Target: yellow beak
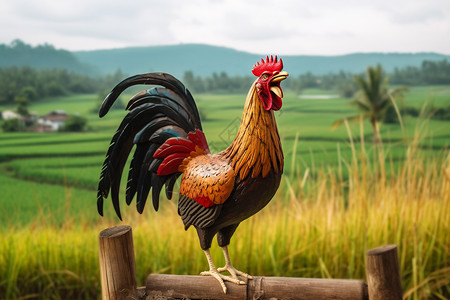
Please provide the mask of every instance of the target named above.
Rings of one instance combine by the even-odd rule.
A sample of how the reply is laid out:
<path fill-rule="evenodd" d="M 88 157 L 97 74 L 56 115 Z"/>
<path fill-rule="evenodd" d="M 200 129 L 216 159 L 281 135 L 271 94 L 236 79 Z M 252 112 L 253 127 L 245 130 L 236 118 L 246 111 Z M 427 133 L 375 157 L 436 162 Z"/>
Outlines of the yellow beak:
<path fill-rule="evenodd" d="M 281 71 L 281 72 L 274 76 L 271 81 L 272 83 L 277 82 L 281 82 L 281 81 L 286 79 L 289 75 L 286 71 Z"/>

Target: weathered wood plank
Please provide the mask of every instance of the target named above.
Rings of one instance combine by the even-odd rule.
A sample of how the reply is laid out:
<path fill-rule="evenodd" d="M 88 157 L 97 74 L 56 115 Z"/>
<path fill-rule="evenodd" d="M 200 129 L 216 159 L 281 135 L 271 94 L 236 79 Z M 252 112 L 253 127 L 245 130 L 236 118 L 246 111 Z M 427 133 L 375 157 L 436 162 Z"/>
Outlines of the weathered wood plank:
<path fill-rule="evenodd" d="M 149 297 L 165 297 L 199 299 L 267 299 L 287 299 L 310 300 L 322 299 L 345 300 L 368 300 L 367 286 L 362 280 L 319 279 L 275 277 L 255 277 L 251 280 L 248 280 L 247 285 L 238 285 L 226 282 L 227 288 L 227 294 L 224 294 L 219 284 L 214 278 L 210 277 L 183 275 L 150 274 L 147 278 L 146 285 L 146 292 Z"/>
<path fill-rule="evenodd" d="M 329 279 L 297 278 L 281 277 L 257 277 L 257 279 L 249 284 L 249 295 L 248 299 L 253 299 L 254 293 L 264 296 L 257 299 L 294 299 L 303 300 L 322 299 L 326 300 L 330 299 L 337 300 L 368 300 L 366 283 L 361 280 Z M 262 283 L 258 285 L 257 280 L 260 278 Z"/>

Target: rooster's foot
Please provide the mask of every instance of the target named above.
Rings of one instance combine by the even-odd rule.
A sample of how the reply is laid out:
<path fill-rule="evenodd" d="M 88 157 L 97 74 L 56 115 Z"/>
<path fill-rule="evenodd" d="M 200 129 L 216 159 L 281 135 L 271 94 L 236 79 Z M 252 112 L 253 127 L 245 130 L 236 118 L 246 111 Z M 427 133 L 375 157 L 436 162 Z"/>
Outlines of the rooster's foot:
<path fill-rule="evenodd" d="M 226 264 L 223 268 L 219 268 L 216 270 L 220 273 L 227 271 L 231 274 L 232 278 L 237 279 L 238 279 L 238 275 L 239 276 L 249 279 L 253 279 L 254 278 L 250 275 L 244 272 L 240 271 L 235 268 L 230 264 Z"/>
<path fill-rule="evenodd" d="M 245 285 L 246 284 L 245 282 L 238 279 L 236 279 L 232 277 L 220 274 L 217 270 L 212 270 L 208 271 L 205 271 L 200 273 L 200 275 L 205 276 L 210 276 L 214 277 L 218 281 L 222 288 L 226 295 L 227 289 L 224 282 L 224 281 L 228 281 L 233 283 L 241 285 Z"/>
<path fill-rule="evenodd" d="M 216 270 L 220 273 L 221 272 L 227 271 L 230 273 L 233 278 L 238 279 L 238 275 L 239 276 L 249 279 L 253 279 L 253 277 L 248 274 L 238 270 L 235 268 L 232 265 L 227 246 L 223 246 L 222 249 L 224 254 L 225 260 L 225 266 Z"/>

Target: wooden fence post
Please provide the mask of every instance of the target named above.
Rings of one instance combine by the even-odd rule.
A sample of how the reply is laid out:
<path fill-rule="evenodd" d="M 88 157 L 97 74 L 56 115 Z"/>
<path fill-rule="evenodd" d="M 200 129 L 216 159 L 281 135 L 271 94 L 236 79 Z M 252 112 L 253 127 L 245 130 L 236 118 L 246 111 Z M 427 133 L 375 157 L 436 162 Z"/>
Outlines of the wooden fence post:
<path fill-rule="evenodd" d="M 402 300 L 402 291 L 398 258 L 397 249 L 397 245 L 390 245 L 378 248 L 367 251 L 366 272 L 368 284 L 369 300 Z"/>
<path fill-rule="evenodd" d="M 121 225 L 116 227 L 108 228 L 102 231 L 99 236 L 99 255 L 102 295 L 102 299 L 124 299 L 128 297 L 136 297 L 137 293 L 136 274 L 136 270 L 132 231 L 130 226 Z"/>

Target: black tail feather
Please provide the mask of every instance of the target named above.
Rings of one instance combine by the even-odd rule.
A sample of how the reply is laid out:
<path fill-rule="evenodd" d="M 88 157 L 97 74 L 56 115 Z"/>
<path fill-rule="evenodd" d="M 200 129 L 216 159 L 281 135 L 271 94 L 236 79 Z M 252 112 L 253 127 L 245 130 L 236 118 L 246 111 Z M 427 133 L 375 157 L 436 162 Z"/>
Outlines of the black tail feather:
<path fill-rule="evenodd" d="M 111 197 L 114 209 L 119 219 L 122 220 L 120 209 L 119 197 L 119 193 L 120 185 L 112 185 L 111 188 Z"/>
<path fill-rule="evenodd" d="M 151 179 L 152 185 L 152 201 L 155 211 L 158 211 L 159 207 L 159 200 L 160 192 L 164 183 L 165 179 L 166 176 L 158 176 L 155 171 L 154 173 L 153 171 Z"/>
<path fill-rule="evenodd" d="M 149 147 L 151 147 L 150 142 L 141 144 L 137 144 L 135 152 L 132 160 L 130 164 L 130 168 L 128 176 L 126 194 L 126 201 L 127 205 L 130 205 L 135 194 L 137 189 L 137 182 L 136 178 L 138 178 L 141 166 L 142 166 L 144 158 L 146 154 Z"/>
<path fill-rule="evenodd" d="M 98 189 L 97 202 L 98 212 L 103 216 L 103 201 L 110 192 L 114 208 L 117 215 L 121 219 L 119 196 L 120 184 L 124 167 L 134 145 L 136 146 L 128 175 L 126 195 L 126 203 L 130 204 L 137 193 L 137 211 L 142 213 L 149 193 L 152 188 L 152 202 L 156 211 L 159 207 L 159 197 L 162 186 L 166 185 L 166 197 L 171 198 L 174 185 L 181 172 L 162 176 L 157 175 L 157 170 L 163 159 L 153 158 L 155 151 L 168 139 L 172 137 L 187 137 L 188 133 L 197 129 L 201 129 L 201 123 L 196 105 L 190 93 L 181 82 L 168 74 L 160 73 L 149 73 L 135 76 L 125 79 L 114 88 L 104 101 L 99 113 L 100 117 L 104 116 L 117 98 L 126 88 L 138 84 L 160 85 L 165 88 L 156 88 L 139 93 L 131 98 L 126 108 L 130 111 L 119 126 L 111 141 L 101 173 Z"/>
<path fill-rule="evenodd" d="M 166 197 L 170 200 L 172 199 L 173 191 L 174 186 L 176 181 L 178 177 L 181 173 L 177 174 L 175 175 L 177 176 L 168 176 L 168 177 L 165 182 L 166 190 L 165 188 Z"/>
<path fill-rule="evenodd" d="M 100 215 L 103 216 L 103 200 L 104 198 L 101 192 L 99 191 L 98 190 L 97 197 L 97 210 Z"/>

